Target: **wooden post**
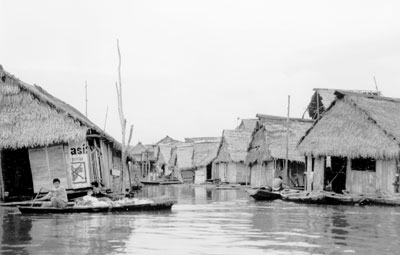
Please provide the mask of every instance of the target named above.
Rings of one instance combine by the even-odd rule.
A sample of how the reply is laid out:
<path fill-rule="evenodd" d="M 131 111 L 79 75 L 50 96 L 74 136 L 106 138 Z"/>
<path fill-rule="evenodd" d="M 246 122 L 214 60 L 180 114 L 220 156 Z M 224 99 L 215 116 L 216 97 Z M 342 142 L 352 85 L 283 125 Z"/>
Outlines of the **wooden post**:
<path fill-rule="evenodd" d="M 285 167 L 285 172 L 287 175 L 287 185 L 290 185 L 290 176 L 288 164 L 289 145 L 289 126 L 290 108 L 290 95 L 288 95 L 288 101 L 287 118 L 287 123 L 286 141 L 286 150 Z"/>
<path fill-rule="evenodd" d="M 126 128 L 127 121 L 126 120 L 123 113 L 122 92 L 121 66 L 121 55 L 119 46 L 119 42 L 117 39 L 117 47 L 119 59 L 118 70 L 118 77 L 119 81 L 116 85 L 118 104 L 118 110 L 120 118 L 121 129 L 122 133 L 122 145 L 121 154 L 122 172 L 120 175 L 120 191 L 123 192 L 124 190 L 124 172 L 127 171 L 127 161 L 126 163 L 127 155 L 127 147 L 125 142 Z M 131 138 L 132 134 L 133 126 L 131 126 L 130 133 L 129 137 Z M 129 147 L 129 143 L 128 141 L 128 145 Z"/>
<path fill-rule="evenodd" d="M 2 150 L 0 150 L 0 197 L 3 201 L 4 199 L 4 192 L 5 190 L 3 178 L 2 165 Z"/>

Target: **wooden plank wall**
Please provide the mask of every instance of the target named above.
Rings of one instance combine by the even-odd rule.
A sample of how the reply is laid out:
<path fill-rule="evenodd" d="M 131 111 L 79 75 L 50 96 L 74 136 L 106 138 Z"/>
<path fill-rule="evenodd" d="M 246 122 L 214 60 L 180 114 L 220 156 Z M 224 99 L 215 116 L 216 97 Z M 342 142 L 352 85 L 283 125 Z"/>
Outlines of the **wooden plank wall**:
<path fill-rule="evenodd" d="M 236 163 L 236 182 L 239 183 L 249 183 L 250 168 L 247 166 L 242 162 L 238 163 Z"/>
<path fill-rule="evenodd" d="M 312 190 L 312 186 L 311 184 L 313 180 L 312 181 L 313 176 L 313 172 L 314 170 L 312 166 L 312 157 L 308 156 L 307 158 L 306 156 L 306 163 L 307 161 L 306 168 L 306 188 L 307 192 L 311 192 Z"/>
<path fill-rule="evenodd" d="M 202 167 L 198 169 L 195 172 L 195 182 L 193 183 L 197 184 L 201 184 L 206 182 L 206 167 Z"/>
<path fill-rule="evenodd" d="M 317 157 L 319 158 L 315 158 L 314 166 L 313 183 L 313 190 L 316 191 L 323 191 L 324 189 L 324 181 L 325 163 L 325 157 Z"/>
<path fill-rule="evenodd" d="M 376 161 L 376 171 L 360 171 L 352 170 L 351 165 L 351 160 L 349 159 L 347 167 L 346 185 L 346 189 L 353 193 L 373 194 L 379 191 L 388 192 L 386 193 L 394 194 L 394 189 L 393 182 L 395 181 L 396 169 L 396 161 L 394 160 L 385 161 L 379 160 Z"/>
<path fill-rule="evenodd" d="M 72 188 L 69 181 L 68 174 L 68 166 L 66 162 L 65 153 L 63 145 L 58 145 L 54 146 L 31 149 L 28 150 L 34 188 L 34 192 L 38 192 L 41 187 L 50 188 L 52 184 L 52 180 L 55 178 L 59 178 L 63 187 L 68 188 Z"/>
<path fill-rule="evenodd" d="M 237 174 L 236 163 L 230 162 L 228 163 L 226 163 L 226 181 L 230 183 L 236 183 L 237 181 L 236 176 L 237 178 Z"/>

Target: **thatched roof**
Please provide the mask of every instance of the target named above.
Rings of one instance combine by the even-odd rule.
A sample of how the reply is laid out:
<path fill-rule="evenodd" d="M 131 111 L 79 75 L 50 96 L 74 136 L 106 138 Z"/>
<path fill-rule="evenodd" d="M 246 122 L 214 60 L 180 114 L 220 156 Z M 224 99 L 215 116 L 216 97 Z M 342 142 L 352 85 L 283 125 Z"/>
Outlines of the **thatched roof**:
<path fill-rule="evenodd" d="M 307 108 L 310 118 L 315 119 L 316 119 L 318 115 L 317 109 L 319 106 L 319 113 L 322 114 L 331 104 L 336 98 L 335 93 L 338 89 L 318 88 L 314 88 L 313 90 L 315 91 L 312 96 L 309 104 Z M 358 93 L 362 94 L 379 96 L 382 94 L 378 91 L 362 90 L 339 90 L 348 93 Z M 317 100 L 318 98 L 318 102 L 317 104 Z"/>
<path fill-rule="evenodd" d="M 157 151 L 157 159 L 156 163 L 159 165 L 169 164 L 169 163 L 172 153 L 173 146 L 169 145 L 161 144 L 157 146 L 158 153 Z"/>
<path fill-rule="evenodd" d="M 206 166 L 212 162 L 217 156 L 218 151 L 220 144 L 220 142 L 203 142 L 201 143 L 195 143 L 194 146 L 194 152 L 193 163 L 194 167 L 201 167 Z"/>
<path fill-rule="evenodd" d="M 53 144 L 84 140 L 87 134 L 99 135 L 105 138 L 119 148 L 120 144 L 113 138 L 107 134 L 76 109 L 64 102 L 54 97 L 42 88 L 36 85 L 30 85 L 22 81 L 5 71 L 0 67 L 0 148 L 11 148 L 32 147 L 45 146 Z"/>
<path fill-rule="evenodd" d="M 400 135 L 400 99 L 387 98 L 343 91 L 335 91 L 337 98 L 331 105 L 318 121 L 316 121 L 299 143 L 298 149 L 306 155 L 323 156 L 327 155 L 353 158 L 360 157 L 370 157 L 378 159 L 391 159 L 399 157 Z"/>
<path fill-rule="evenodd" d="M 185 143 L 202 143 L 206 142 L 211 143 L 219 143 L 221 141 L 221 137 L 193 137 L 191 138 L 185 138 Z"/>
<path fill-rule="evenodd" d="M 252 133 L 251 132 L 236 130 L 224 130 L 223 133 L 222 140 L 218 154 L 217 158 L 216 158 L 215 162 L 245 162 L 247 154 L 247 150 L 250 142 Z"/>
<path fill-rule="evenodd" d="M 251 132 L 253 132 L 256 127 L 258 120 L 256 119 L 242 119 L 241 123 L 240 124 L 236 129 L 237 130 Z"/>
<path fill-rule="evenodd" d="M 176 140 L 172 138 L 167 135 L 167 136 L 163 138 L 154 145 L 159 145 L 161 144 L 166 145 L 170 145 L 172 146 L 183 142 L 180 142 L 182 141 Z"/>
<path fill-rule="evenodd" d="M 173 148 L 172 153 L 170 160 L 170 165 L 175 167 L 180 170 L 187 170 L 194 169 L 193 163 L 194 149 L 193 144 L 189 143 L 180 143 Z"/>
<path fill-rule="evenodd" d="M 276 159 L 286 159 L 287 135 L 288 134 L 288 140 L 289 144 L 288 151 L 288 160 L 302 162 L 304 162 L 304 156 L 300 154 L 296 147 L 300 139 L 311 126 L 313 121 L 304 119 L 292 118 L 289 119 L 289 132 L 287 132 L 287 118 L 283 117 L 257 114 L 262 118 L 263 123 L 260 129 L 254 134 L 249 147 L 249 151 L 247 157 L 247 163 L 252 164 L 259 163 Z"/>

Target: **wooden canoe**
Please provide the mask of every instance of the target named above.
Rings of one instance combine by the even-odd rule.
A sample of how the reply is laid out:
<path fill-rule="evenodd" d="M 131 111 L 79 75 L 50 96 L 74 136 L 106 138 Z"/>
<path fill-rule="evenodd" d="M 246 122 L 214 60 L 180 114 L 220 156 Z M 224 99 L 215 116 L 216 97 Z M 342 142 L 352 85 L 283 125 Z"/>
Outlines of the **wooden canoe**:
<path fill-rule="evenodd" d="M 270 200 L 281 199 L 282 197 L 280 192 L 278 191 L 270 191 L 263 189 L 257 189 L 253 190 L 251 189 L 246 191 L 250 194 L 250 196 L 256 200 L 262 200 L 266 201 Z"/>
<path fill-rule="evenodd" d="M 172 206 L 177 202 L 173 201 L 164 201 L 162 202 L 154 202 L 150 203 L 126 204 L 119 206 L 102 207 L 78 206 L 69 206 L 63 209 L 59 208 L 47 207 L 18 207 L 19 211 L 23 214 L 55 214 L 78 213 L 95 213 L 99 212 L 132 211 L 150 211 L 167 210 L 171 210 Z"/>

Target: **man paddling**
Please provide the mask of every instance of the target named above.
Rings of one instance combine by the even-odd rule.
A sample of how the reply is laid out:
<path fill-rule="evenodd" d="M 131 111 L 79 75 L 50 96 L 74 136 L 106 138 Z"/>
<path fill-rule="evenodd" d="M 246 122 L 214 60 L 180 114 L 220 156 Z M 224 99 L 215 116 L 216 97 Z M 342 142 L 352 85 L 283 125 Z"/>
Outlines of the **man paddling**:
<path fill-rule="evenodd" d="M 56 179 L 53 179 L 53 189 L 48 190 L 49 192 L 47 195 L 41 198 L 37 199 L 37 201 L 50 200 L 50 202 L 44 202 L 41 207 L 47 207 L 64 208 L 67 206 L 68 202 L 67 194 L 65 188 L 61 186 L 60 185 L 60 181 L 58 178 L 54 178 Z"/>

